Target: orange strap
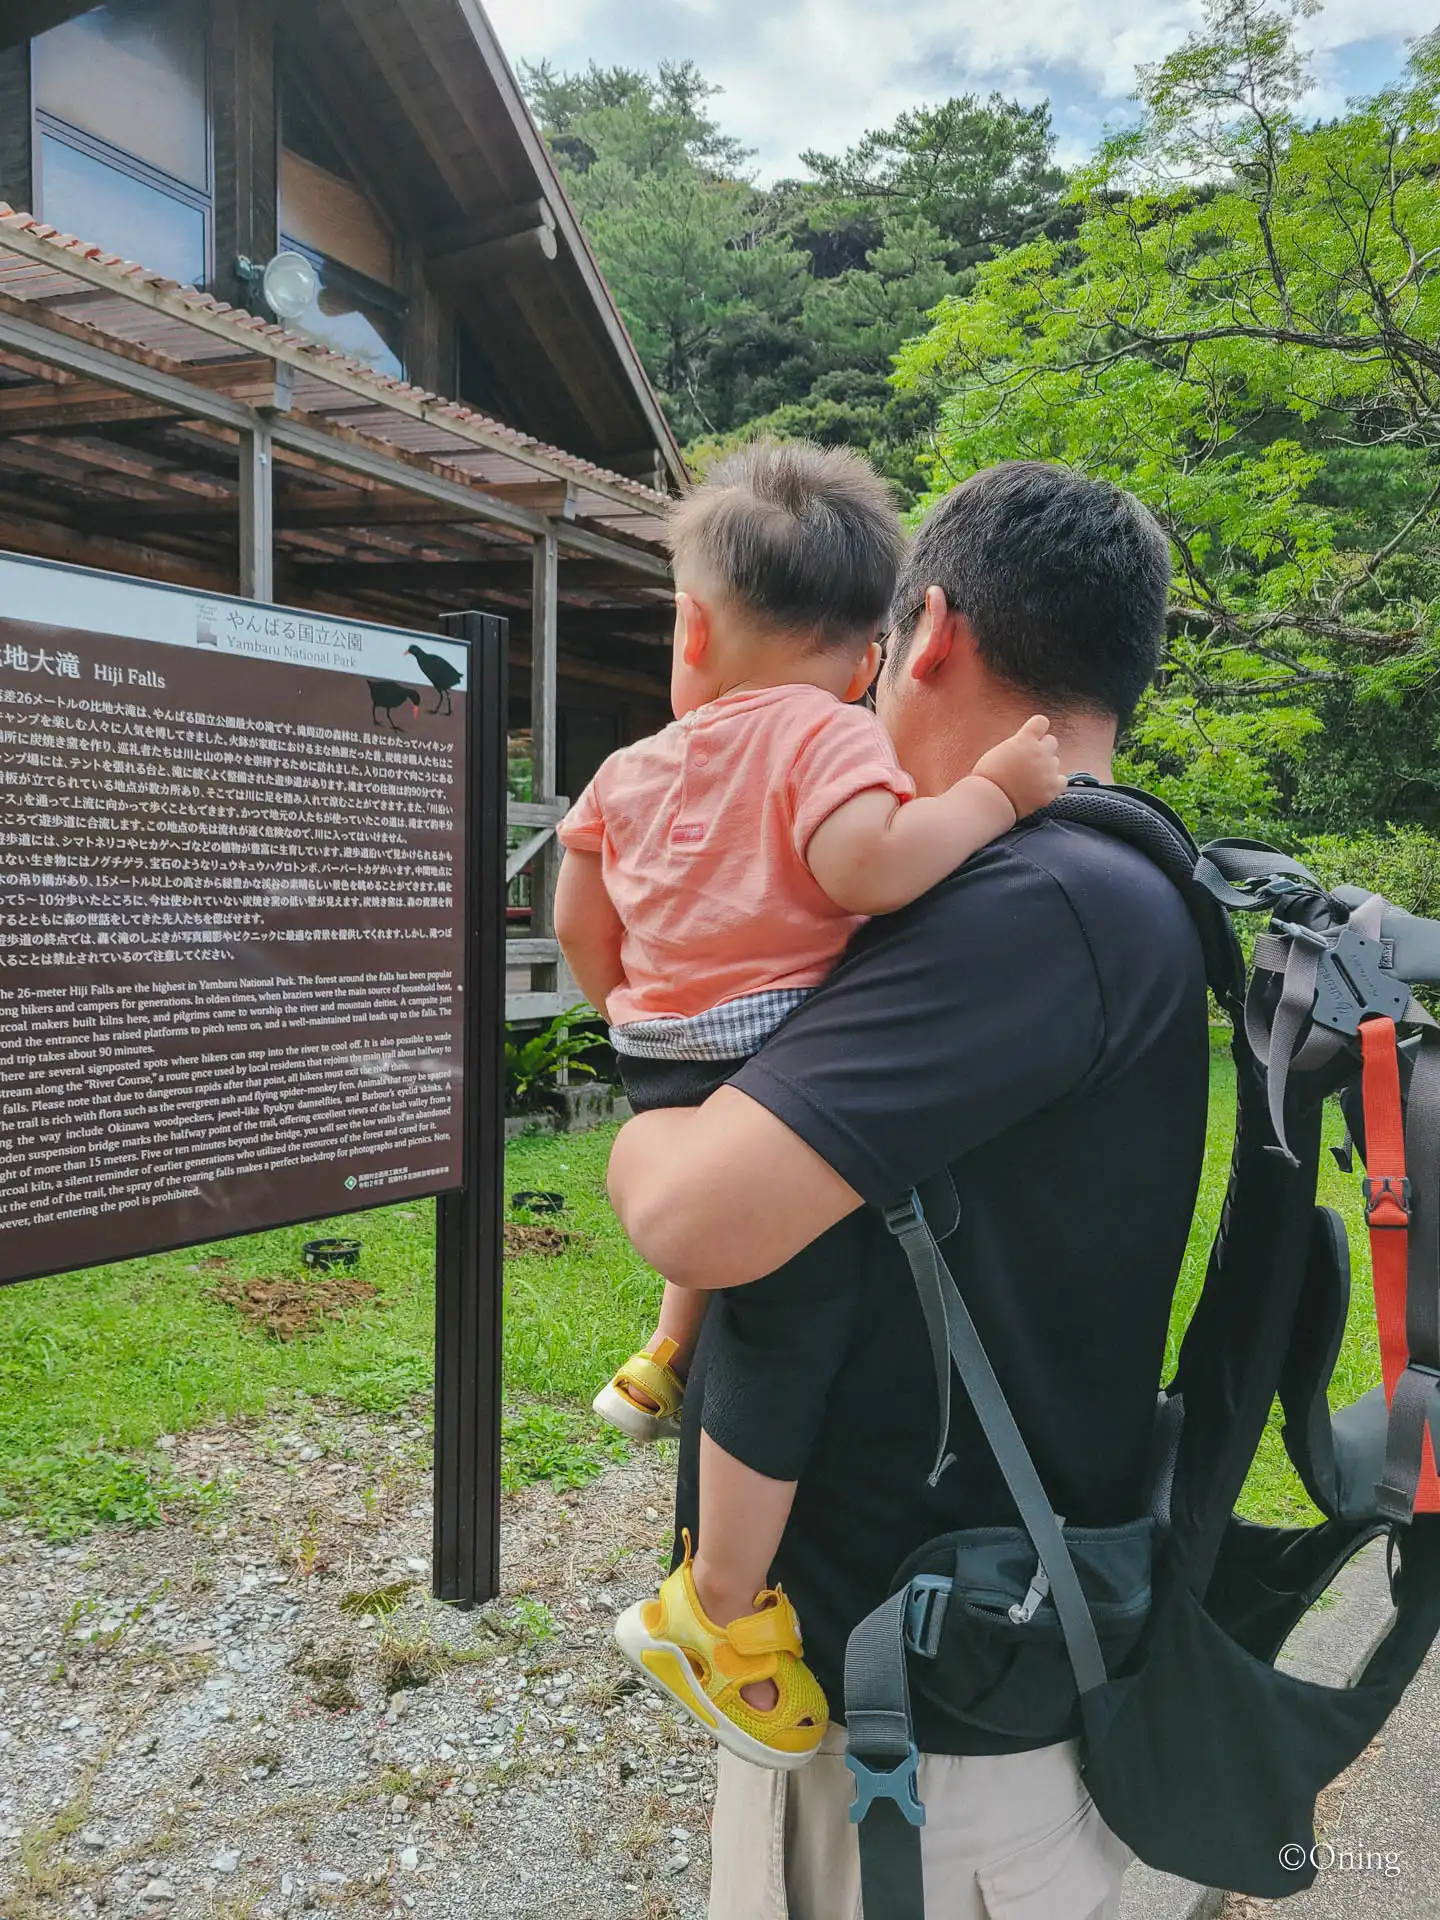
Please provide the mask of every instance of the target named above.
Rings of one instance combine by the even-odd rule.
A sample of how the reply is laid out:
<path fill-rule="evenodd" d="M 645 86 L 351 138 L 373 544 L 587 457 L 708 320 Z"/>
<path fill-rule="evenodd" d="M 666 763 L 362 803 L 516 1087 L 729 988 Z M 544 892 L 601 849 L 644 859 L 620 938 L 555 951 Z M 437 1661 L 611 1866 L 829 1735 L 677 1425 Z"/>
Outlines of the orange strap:
<path fill-rule="evenodd" d="M 1382 1369 L 1387 1402 L 1393 1404 L 1395 1388 L 1409 1360 L 1406 1318 L 1412 1196 L 1406 1168 L 1403 1113 L 1395 1022 L 1387 1017 L 1364 1020 L 1359 1031 L 1363 1066 L 1362 1087 L 1367 1175 L 1364 1182 L 1365 1210 L 1371 1249 L 1374 1293 Z M 1431 1441 L 1426 1434 L 1416 1512 L 1440 1512 L 1440 1488 Z"/>

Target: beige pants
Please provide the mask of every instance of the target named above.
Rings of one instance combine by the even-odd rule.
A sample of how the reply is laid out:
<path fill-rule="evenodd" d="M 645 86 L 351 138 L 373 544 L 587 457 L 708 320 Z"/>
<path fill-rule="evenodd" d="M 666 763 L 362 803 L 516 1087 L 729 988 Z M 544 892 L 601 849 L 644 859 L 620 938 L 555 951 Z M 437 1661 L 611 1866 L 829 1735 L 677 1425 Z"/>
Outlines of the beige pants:
<path fill-rule="evenodd" d="M 1080 1780 L 1074 1745 L 1065 1744 L 1010 1757 L 922 1756 L 918 1786 L 928 1812 L 921 1843 L 928 1920 L 1115 1920 L 1129 1850 L 1108 1830 Z M 714 1819 L 709 1920 L 861 1920 L 858 1845 L 848 1814 L 854 1780 L 844 1764 L 844 1730 L 832 1726 L 815 1761 L 792 1775 L 756 1768 L 721 1751 Z"/>

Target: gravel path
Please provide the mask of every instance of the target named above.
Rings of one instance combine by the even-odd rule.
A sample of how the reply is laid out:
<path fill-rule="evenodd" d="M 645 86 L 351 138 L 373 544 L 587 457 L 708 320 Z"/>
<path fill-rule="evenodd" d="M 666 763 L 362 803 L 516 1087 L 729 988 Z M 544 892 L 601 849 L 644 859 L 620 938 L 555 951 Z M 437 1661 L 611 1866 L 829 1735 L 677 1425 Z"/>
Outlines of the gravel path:
<path fill-rule="evenodd" d="M 429 1440 L 420 1415 L 386 1420 L 301 1402 L 264 1419 L 162 1441 L 178 1478 L 216 1482 L 219 1491 L 149 1531 L 98 1534 L 68 1549 L 0 1528 L 0 1920 L 106 1915 L 122 1920 L 269 1920 L 314 1909 L 416 1920 L 699 1920 L 705 1905 L 711 1748 L 635 1691 L 608 1633 L 615 1611 L 654 1587 L 662 1560 L 673 1462 L 644 1454 L 576 1492 L 533 1487 L 505 1498 L 504 1601 L 466 1616 L 429 1601 Z"/>

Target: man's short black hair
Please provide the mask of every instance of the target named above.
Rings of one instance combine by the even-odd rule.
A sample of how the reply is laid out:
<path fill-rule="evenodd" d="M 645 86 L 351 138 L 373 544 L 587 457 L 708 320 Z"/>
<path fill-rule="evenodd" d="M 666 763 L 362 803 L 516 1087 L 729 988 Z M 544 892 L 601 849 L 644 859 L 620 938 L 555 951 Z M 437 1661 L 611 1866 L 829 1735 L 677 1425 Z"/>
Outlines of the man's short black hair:
<path fill-rule="evenodd" d="M 668 542 L 678 570 L 696 569 L 757 619 L 777 629 L 807 636 L 813 645 L 863 646 L 875 638 L 890 606 L 905 542 L 891 490 L 862 456 L 846 448 L 766 441 L 747 446 L 721 463 L 669 513 Z"/>
<path fill-rule="evenodd" d="M 975 475 L 935 507 L 919 529 L 901 573 L 892 612 L 897 626 L 889 670 L 897 669 L 929 586 L 942 587 L 951 609 L 970 619 L 983 661 L 999 678 L 1055 711 L 1082 709 L 1112 715 L 1126 725 L 1159 666 L 1171 577 L 1169 541 L 1148 511 L 1130 494 L 1108 482 L 1092 480 L 1066 468 L 1039 462 L 1007 462 Z"/>

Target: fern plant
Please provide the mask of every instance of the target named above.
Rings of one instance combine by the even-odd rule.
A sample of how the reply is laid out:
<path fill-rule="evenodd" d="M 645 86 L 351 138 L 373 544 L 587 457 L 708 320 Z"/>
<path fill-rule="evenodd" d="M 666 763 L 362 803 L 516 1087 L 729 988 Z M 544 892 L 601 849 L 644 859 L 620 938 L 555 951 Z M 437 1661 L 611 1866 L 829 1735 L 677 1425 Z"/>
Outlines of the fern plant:
<path fill-rule="evenodd" d="M 522 1110 L 542 1103 L 536 1097 L 554 1088 L 560 1068 L 567 1068 L 572 1075 L 595 1077 L 595 1069 L 582 1057 L 597 1044 L 593 1028 L 598 1016 L 590 1006 L 581 1005 L 560 1014 L 543 1029 L 524 1038 L 508 1029 L 505 1050 L 507 1106 Z"/>

